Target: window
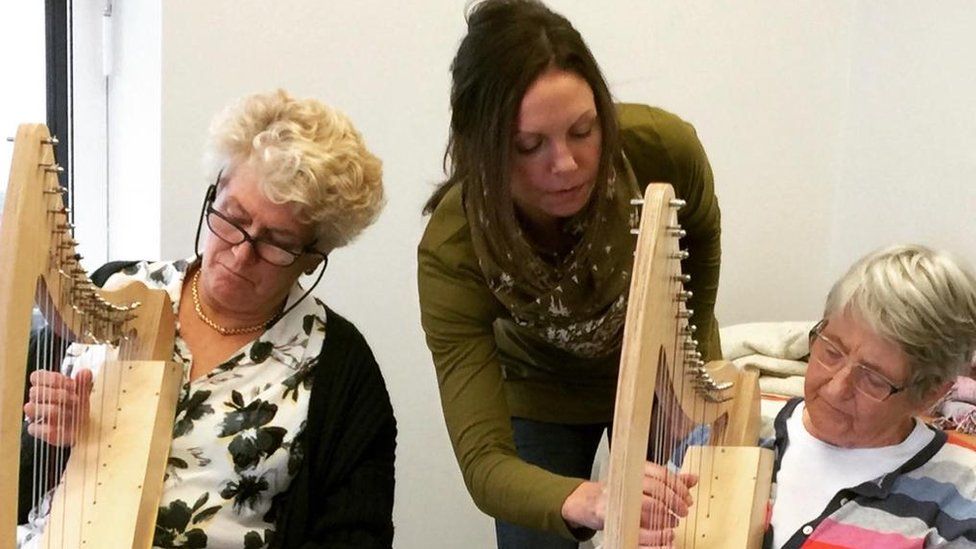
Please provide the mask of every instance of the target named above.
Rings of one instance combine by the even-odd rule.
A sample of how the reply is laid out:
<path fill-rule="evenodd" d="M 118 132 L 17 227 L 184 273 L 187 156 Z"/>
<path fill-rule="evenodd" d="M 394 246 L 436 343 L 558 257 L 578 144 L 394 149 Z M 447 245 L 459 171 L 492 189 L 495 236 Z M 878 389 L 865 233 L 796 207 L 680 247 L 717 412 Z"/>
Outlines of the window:
<path fill-rule="evenodd" d="M 28 122 L 46 122 L 46 87 L 45 4 L 40 2 L 3 2 L 0 6 L 0 51 L 3 51 L 5 83 L 0 89 L 0 137 L 4 138 L 0 143 L 0 204 L 2 206 L 8 178 L 13 147 L 5 138 L 15 136 L 18 124 Z"/>

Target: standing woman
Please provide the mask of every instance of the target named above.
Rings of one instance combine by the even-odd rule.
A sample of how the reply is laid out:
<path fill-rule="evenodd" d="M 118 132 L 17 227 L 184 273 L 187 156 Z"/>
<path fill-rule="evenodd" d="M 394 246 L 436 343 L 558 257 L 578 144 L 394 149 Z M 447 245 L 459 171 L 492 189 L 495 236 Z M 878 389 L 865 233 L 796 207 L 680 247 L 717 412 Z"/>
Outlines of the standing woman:
<path fill-rule="evenodd" d="M 604 526 L 606 500 L 602 484 L 588 481 L 597 444 L 612 418 L 623 329 L 636 238 L 629 231 L 630 199 L 641 196 L 648 182 L 668 181 L 687 205 L 679 214 L 690 256 L 682 265 L 694 294 L 691 305 L 705 359 L 719 358 L 720 349 L 713 311 L 720 264 L 720 214 L 707 158 L 692 126 L 667 111 L 642 105 L 614 105 L 602 73 L 580 35 L 566 19 L 535 0 L 488 0 L 475 5 L 468 15 L 468 31 L 452 64 L 451 123 L 447 153 L 448 177 L 424 207 L 431 217 L 419 248 L 419 291 L 423 325 L 436 368 L 447 428 L 468 489 L 478 507 L 495 518 L 499 548 L 571 548 Z M 664 469 L 649 464 L 645 486 L 645 513 L 670 489 L 680 496 L 671 509 L 680 516 L 686 513 L 692 476 L 664 485 Z M 644 520 L 641 543 L 666 545 L 671 532 Z"/>

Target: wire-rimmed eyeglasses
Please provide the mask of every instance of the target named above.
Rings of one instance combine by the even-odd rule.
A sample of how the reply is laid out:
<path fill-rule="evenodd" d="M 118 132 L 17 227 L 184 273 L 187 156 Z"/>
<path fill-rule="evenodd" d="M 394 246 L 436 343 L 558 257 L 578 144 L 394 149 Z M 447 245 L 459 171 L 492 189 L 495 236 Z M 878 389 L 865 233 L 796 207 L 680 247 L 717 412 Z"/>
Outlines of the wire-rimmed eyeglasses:
<path fill-rule="evenodd" d="M 815 364 L 831 374 L 837 374 L 849 361 L 849 355 L 840 349 L 838 345 L 821 333 L 827 324 L 827 319 L 823 319 L 815 325 L 809 334 L 810 342 L 810 364 Z M 884 401 L 892 395 L 905 390 L 905 386 L 897 386 L 879 372 L 860 363 L 853 363 L 851 373 L 853 385 L 858 392 L 875 401 Z"/>

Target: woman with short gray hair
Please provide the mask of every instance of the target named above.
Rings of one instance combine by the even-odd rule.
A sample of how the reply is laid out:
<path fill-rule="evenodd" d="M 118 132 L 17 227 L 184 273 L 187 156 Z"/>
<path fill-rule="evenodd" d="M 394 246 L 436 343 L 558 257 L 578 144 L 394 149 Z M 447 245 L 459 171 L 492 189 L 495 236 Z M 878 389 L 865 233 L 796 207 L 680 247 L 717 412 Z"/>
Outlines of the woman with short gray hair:
<path fill-rule="evenodd" d="M 825 318 L 844 308 L 855 310 L 878 334 L 898 344 L 907 357 L 913 373 L 909 389 L 918 397 L 968 371 L 976 345 L 976 276 L 947 253 L 916 245 L 898 245 L 876 252 L 859 261 L 836 283 L 828 296 L 824 314 Z"/>
<path fill-rule="evenodd" d="M 774 502 L 767 547 L 802 548 L 809 542 L 839 547 L 941 547 L 953 542 L 976 543 L 976 452 L 972 446 L 926 425 L 918 418 L 946 393 L 956 376 L 967 369 L 976 349 L 976 274 L 967 266 L 943 252 L 916 245 L 901 245 L 877 251 L 861 259 L 834 285 L 828 297 L 824 317 L 810 333 L 810 364 L 805 379 L 804 398 L 790 401 L 776 419 Z"/>

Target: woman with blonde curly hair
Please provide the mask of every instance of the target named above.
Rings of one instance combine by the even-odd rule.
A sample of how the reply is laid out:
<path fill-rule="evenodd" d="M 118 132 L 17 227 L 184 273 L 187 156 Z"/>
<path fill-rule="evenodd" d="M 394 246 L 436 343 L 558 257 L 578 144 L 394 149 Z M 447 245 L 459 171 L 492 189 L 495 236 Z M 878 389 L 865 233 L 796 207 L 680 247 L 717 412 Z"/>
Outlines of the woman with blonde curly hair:
<path fill-rule="evenodd" d="M 383 204 L 381 161 L 368 151 L 361 136 L 344 115 L 314 99 L 297 99 L 282 90 L 245 97 L 219 114 L 212 122 L 208 156 L 215 180 L 206 193 L 196 240 L 203 246 L 191 260 L 107 264 L 91 277 L 111 287 L 135 280 L 169 291 L 178 320 L 174 359 L 185 369 L 154 540 L 155 547 L 289 547 L 330 546 L 337 541 L 355 547 L 391 547 L 396 424 L 383 379 L 366 341 L 353 325 L 307 294 L 297 281 L 303 273 L 324 272 L 329 252 L 348 243 L 375 220 Z M 69 403 L 86 399 L 94 367 L 81 345 L 64 361 L 63 374 L 35 372 L 32 385 L 69 389 L 65 391 L 38 391 L 25 407 L 30 434 L 52 445 L 71 446 L 75 412 Z"/>

